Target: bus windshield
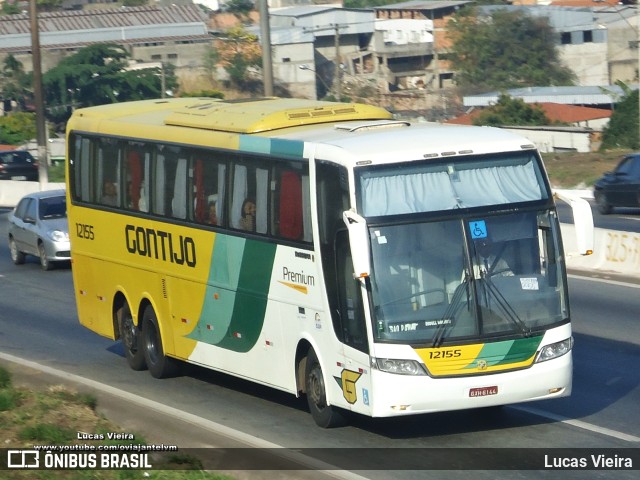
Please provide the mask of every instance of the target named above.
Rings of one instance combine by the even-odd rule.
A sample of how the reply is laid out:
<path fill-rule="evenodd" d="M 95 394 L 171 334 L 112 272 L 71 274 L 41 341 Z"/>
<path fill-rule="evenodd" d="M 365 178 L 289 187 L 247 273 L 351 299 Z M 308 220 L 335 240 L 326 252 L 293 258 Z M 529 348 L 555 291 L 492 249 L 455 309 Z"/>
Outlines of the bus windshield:
<path fill-rule="evenodd" d="M 505 335 L 528 335 L 536 330 L 566 321 L 569 317 L 558 242 L 558 225 L 550 209 L 536 211 L 489 215 L 478 217 L 370 227 L 372 262 L 371 290 L 376 341 L 393 341 L 436 346 L 446 341 Z"/>
<path fill-rule="evenodd" d="M 457 157 L 447 162 L 424 161 L 390 166 L 379 166 L 359 169 L 357 176 L 359 183 L 359 210 L 364 217 L 371 217 L 430 212 L 493 205 L 499 205 L 548 199 L 550 195 L 543 178 L 539 161 L 534 151 L 524 151 L 502 154 L 493 154 L 489 156 Z"/>

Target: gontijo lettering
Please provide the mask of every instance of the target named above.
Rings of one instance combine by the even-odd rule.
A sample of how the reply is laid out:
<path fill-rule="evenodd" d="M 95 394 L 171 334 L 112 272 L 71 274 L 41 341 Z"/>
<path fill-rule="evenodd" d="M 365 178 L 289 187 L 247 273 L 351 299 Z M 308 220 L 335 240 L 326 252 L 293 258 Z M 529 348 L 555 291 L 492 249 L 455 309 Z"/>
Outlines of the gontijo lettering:
<path fill-rule="evenodd" d="M 194 240 L 190 237 L 181 235 L 175 236 L 169 232 L 131 225 L 125 225 L 125 238 L 127 251 L 130 253 L 157 259 L 164 261 L 181 265 L 185 264 L 190 267 L 196 267 L 196 249 Z"/>

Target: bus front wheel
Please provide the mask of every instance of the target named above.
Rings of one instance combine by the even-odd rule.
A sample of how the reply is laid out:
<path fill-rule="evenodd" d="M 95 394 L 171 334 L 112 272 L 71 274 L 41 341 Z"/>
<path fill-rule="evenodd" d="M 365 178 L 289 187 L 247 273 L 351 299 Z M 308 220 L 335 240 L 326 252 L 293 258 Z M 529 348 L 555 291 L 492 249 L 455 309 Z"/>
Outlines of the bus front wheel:
<path fill-rule="evenodd" d="M 120 336 L 124 349 L 126 359 L 131 369 L 138 371 L 146 369 L 146 364 L 143 351 L 141 347 L 140 331 L 134 323 L 129 305 L 126 302 L 117 312 L 119 322 Z"/>
<path fill-rule="evenodd" d="M 344 425 L 346 420 L 342 412 L 336 407 L 331 406 L 327 404 L 325 383 L 322 370 L 320 364 L 314 351 L 310 350 L 307 359 L 305 373 L 305 383 L 307 400 L 310 412 L 317 425 L 323 428 L 330 428 Z"/>
<path fill-rule="evenodd" d="M 147 306 L 144 312 L 142 322 L 142 348 L 147 367 L 154 378 L 168 378 L 176 375 L 178 371 L 178 365 L 177 360 L 166 356 L 163 349 L 161 335 L 155 312 L 151 306 Z"/>

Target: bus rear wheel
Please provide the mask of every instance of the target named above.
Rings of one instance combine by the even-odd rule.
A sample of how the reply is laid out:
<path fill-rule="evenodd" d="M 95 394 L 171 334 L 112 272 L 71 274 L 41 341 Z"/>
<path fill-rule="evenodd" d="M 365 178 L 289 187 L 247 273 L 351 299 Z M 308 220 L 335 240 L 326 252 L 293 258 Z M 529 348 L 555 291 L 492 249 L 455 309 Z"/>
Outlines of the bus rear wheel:
<path fill-rule="evenodd" d="M 142 320 L 142 347 L 146 364 L 151 374 L 154 378 L 166 378 L 174 376 L 178 373 L 178 361 L 165 355 L 163 349 L 161 335 L 154 309 L 148 305 L 144 312 Z"/>
<path fill-rule="evenodd" d="M 317 425 L 323 428 L 332 428 L 346 424 L 346 419 L 342 412 L 336 407 L 327 404 L 325 383 L 322 370 L 320 364 L 314 351 L 310 349 L 307 359 L 305 373 L 305 382 L 307 402 L 312 416 Z"/>
<path fill-rule="evenodd" d="M 129 305 L 126 303 L 117 311 L 118 320 L 120 331 L 120 336 L 124 349 L 126 359 L 131 369 L 138 371 L 146 369 L 146 365 L 144 353 L 141 347 L 141 335 L 139 330 L 134 323 Z"/>

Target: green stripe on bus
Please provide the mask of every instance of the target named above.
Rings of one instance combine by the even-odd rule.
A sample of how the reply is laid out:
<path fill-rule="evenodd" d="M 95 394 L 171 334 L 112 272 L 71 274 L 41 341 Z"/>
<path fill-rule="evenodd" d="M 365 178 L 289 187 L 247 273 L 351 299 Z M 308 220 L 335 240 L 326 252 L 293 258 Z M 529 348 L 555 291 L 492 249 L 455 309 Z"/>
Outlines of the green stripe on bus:
<path fill-rule="evenodd" d="M 201 313 L 198 323 L 188 337 L 195 340 L 240 352 L 249 351 L 256 343 L 263 326 L 271 275 L 276 248 L 275 244 L 218 234 L 215 239 L 208 283 Z M 242 259 L 239 262 L 232 259 Z"/>
<path fill-rule="evenodd" d="M 247 352 L 256 344 L 263 326 L 268 298 L 268 294 L 276 249 L 276 245 L 272 243 L 248 240 L 245 245 L 240 271 L 239 280 L 233 311 L 227 334 L 217 345 L 224 348 L 238 352 Z"/>
<path fill-rule="evenodd" d="M 532 357 L 537 350 L 542 340 L 542 336 L 519 339 L 514 341 L 511 347 L 502 360 L 497 365 L 516 363 L 522 362 Z"/>
<path fill-rule="evenodd" d="M 242 258 L 246 241 L 245 239 L 221 234 L 216 234 L 214 244 L 214 248 L 209 269 L 209 277 L 201 313 L 197 325 L 187 337 L 202 342 L 215 345 L 222 341 L 226 336 L 233 316 L 233 312 L 236 299 L 236 292 L 239 281 L 241 263 L 232 260 Z"/>
<path fill-rule="evenodd" d="M 504 365 L 522 362 L 534 355 L 543 338 L 542 336 L 527 338 L 490 343 L 485 344 L 477 356 L 475 360 L 464 368 L 475 369 L 479 360 L 483 360 L 487 362 L 487 366 Z"/>

